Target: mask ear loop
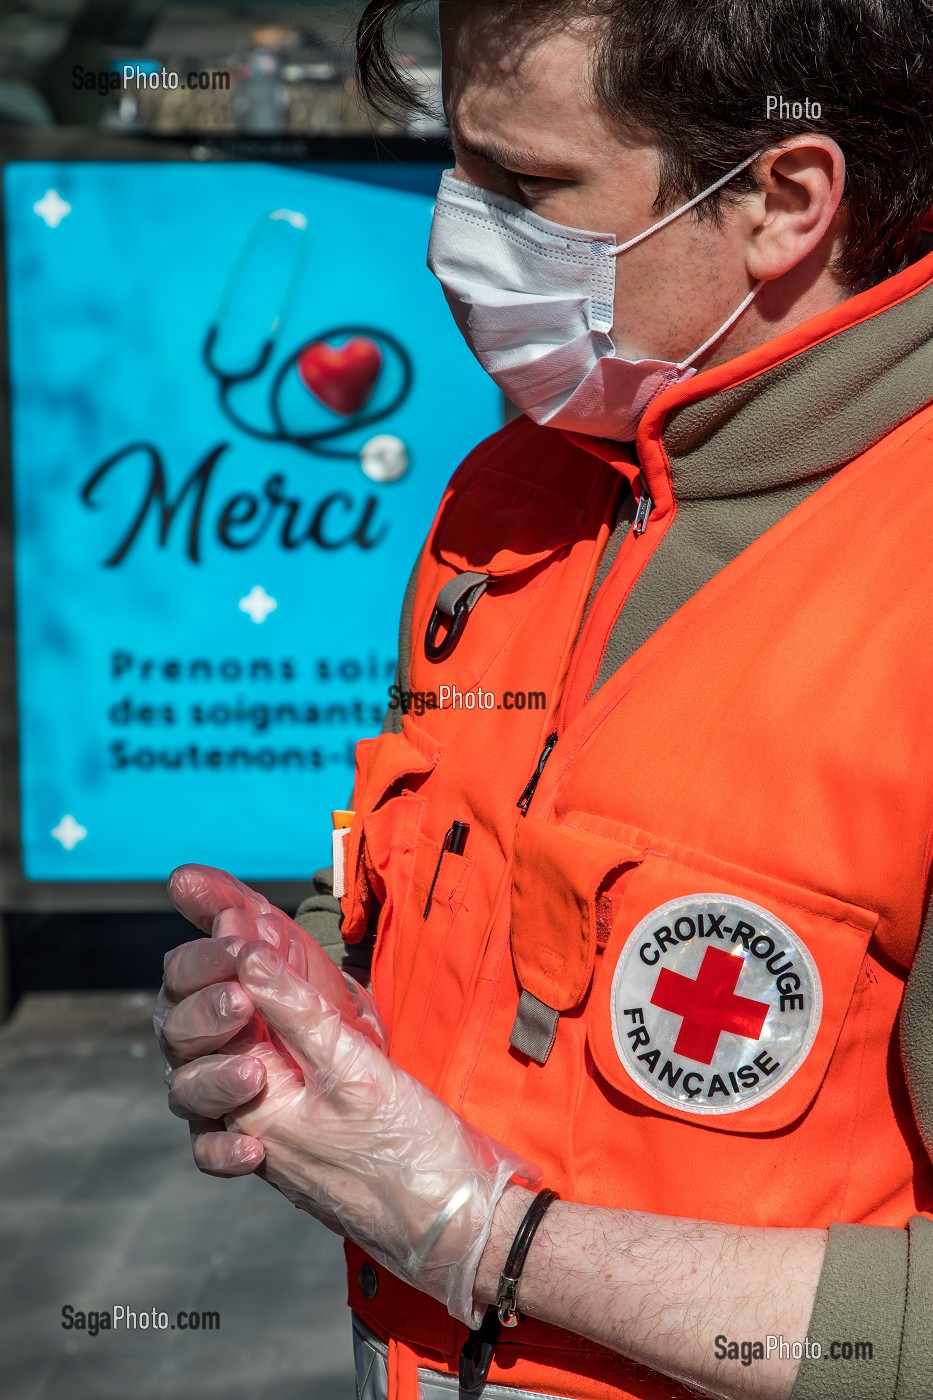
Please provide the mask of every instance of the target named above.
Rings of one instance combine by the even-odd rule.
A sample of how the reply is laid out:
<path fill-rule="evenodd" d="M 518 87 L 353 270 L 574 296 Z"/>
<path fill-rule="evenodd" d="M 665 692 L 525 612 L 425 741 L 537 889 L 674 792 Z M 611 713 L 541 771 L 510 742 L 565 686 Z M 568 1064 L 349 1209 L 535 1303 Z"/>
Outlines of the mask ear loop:
<path fill-rule="evenodd" d="M 732 180 L 735 176 L 754 163 L 764 152 L 765 148 L 761 148 L 748 158 L 684 205 L 673 211 L 652 227 L 624 243 L 608 249 L 611 256 L 617 256 L 643 241 L 698 205 Z M 716 331 L 692 354 L 675 366 L 678 371 L 688 368 L 727 333 L 751 305 L 763 285 L 760 279 L 724 324 Z"/>
<path fill-rule="evenodd" d="M 737 308 L 721 327 L 710 336 L 700 347 L 684 360 L 678 363 L 676 369 L 681 370 L 688 368 L 725 335 L 751 305 L 764 283 L 760 279 Z"/>
<path fill-rule="evenodd" d="M 657 223 L 626 242 L 609 248 L 610 256 L 617 256 L 635 246 L 650 236 L 658 232 L 672 222 L 695 207 L 716 192 L 758 159 L 764 152 L 765 148 L 762 148 L 682 206 L 671 212 Z"/>

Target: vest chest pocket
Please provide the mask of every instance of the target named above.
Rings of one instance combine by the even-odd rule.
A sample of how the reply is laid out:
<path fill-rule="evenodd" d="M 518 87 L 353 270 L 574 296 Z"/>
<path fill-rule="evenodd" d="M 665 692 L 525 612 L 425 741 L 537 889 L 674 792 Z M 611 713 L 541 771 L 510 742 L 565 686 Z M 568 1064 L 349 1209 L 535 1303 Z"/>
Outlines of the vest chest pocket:
<path fill-rule="evenodd" d="M 346 852 L 346 892 L 342 900 L 344 938 L 348 942 L 359 942 L 376 922 L 377 946 L 383 929 L 399 921 L 407 903 L 414 857 L 427 803 L 421 791 L 437 764 L 442 749 L 434 740 L 406 722 L 401 734 L 383 734 L 359 743 L 356 751 L 357 773 L 354 791 L 355 814 Z M 380 999 L 381 1012 L 391 1021 L 391 1007 Z M 386 990 L 391 993 L 391 976 L 383 979 Z"/>
<path fill-rule="evenodd" d="M 745 870 L 718 859 L 585 814 L 571 814 L 545 836 L 530 827 L 517 865 L 534 863 L 533 847 L 540 845 L 553 865 L 562 852 L 576 862 L 568 880 L 590 929 L 586 956 L 573 984 L 558 976 L 552 989 L 535 972 L 535 941 L 574 943 L 578 924 L 569 922 L 565 894 L 548 913 L 549 896 L 540 897 L 534 914 L 517 875 L 512 934 L 516 966 L 523 987 L 559 1011 L 585 1001 L 586 1038 L 598 1075 L 642 1109 L 734 1133 L 760 1133 L 786 1127 L 806 1111 L 816 1097 L 834 1054 L 849 1060 L 853 1074 L 862 1049 L 857 1035 L 844 1035 L 844 1024 L 878 915 L 835 898 Z"/>
<path fill-rule="evenodd" d="M 393 1059 L 431 1088 L 443 1067 L 451 1033 L 455 1034 L 464 1000 L 472 984 L 472 970 L 477 954 L 474 925 L 471 929 L 469 898 L 476 862 L 473 855 L 446 850 L 446 840 L 436 840 L 421 830 L 413 853 L 404 919 L 377 953 L 379 963 L 376 972 L 380 987 L 391 979 L 393 1008 L 390 1049 Z"/>

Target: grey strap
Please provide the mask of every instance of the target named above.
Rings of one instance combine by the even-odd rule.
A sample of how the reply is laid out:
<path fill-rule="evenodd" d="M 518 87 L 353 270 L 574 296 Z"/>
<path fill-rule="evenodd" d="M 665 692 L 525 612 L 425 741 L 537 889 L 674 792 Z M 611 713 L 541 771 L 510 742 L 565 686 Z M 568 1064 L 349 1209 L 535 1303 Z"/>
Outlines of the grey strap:
<path fill-rule="evenodd" d="M 435 607 L 447 616 L 452 617 L 458 604 L 465 599 L 468 610 L 471 611 L 485 591 L 490 581 L 490 574 L 468 571 L 456 575 L 440 590 Z"/>
<path fill-rule="evenodd" d="M 523 989 L 510 1038 L 510 1044 L 533 1060 L 542 1065 L 546 1062 L 553 1047 L 559 1019 L 559 1012 L 549 1007 L 527 991 Z"/>

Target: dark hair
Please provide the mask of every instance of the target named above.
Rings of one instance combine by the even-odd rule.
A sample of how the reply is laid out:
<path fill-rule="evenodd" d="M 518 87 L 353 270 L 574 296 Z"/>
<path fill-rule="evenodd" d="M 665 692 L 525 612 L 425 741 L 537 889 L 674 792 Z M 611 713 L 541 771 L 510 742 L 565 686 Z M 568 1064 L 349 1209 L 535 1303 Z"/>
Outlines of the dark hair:
<path fill-rule="evenodd" d="M 692 196 L 756 151 L 810 130 L 835 138 L 845 156 L 847 231 L 835 271 L 853 291 L 870 286 L 904 267 L 913 257 L 920 221 L 933 204 L 933 0 L 475 0 L 475 9 L 488 11 L 490 24 L 523 23 L 530 29 L 592 15 L 604 21 L 591 64 L 594 90 L 601 105 L 621 123 L 648 129 L 659 141 L 661 161 L 657 211 Z M 392 58 L 392 35 L 396 21 L 414 0 L 371 0 L 361 17 L 357 38 L 359 79 L 365 96 L 382 112 L 418 109 L 418 99 Z M 723 200 L 735 199 L 756 186 L 750 170 L 700 207 L 701 216 L 717 218 Z M 765 111 L 768 95 L 810 105 L 810 115 Z M 473 0 L 456 0 L 466 12 Z"/>

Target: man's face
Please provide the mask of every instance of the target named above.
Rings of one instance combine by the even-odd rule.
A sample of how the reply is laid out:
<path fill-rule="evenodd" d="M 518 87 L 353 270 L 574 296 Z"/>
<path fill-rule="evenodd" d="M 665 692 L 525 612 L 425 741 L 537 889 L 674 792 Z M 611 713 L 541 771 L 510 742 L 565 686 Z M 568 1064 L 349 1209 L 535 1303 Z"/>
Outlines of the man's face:
<path fill-rule="evenodd" d="M 658 222 L 652 207 L 658 192 L 658 149 L 648 132 L 625 132 L 600 109 L 590 92 L 589 65 L 594 46 L 600 42 L 600 30 L 591 19 L 537 34 L 501 5 L 467 5 L 458 0 L 441 0 L 445 100 L 459 179 L 515 200 L 547 220 L 613 236 L 623 243 Z M 654 357 L 677 361 L 693 353 L 726 319 L 753 286 L 746 269 L 741 232 L 736 228 L 735 211 L 726 206 L 721 228 L 688 213 L 618 258 L 613 339 L 620 354 L 629 358 Z M 740 349 L 731 336 L 706 363 L 729 358 Z"/>

